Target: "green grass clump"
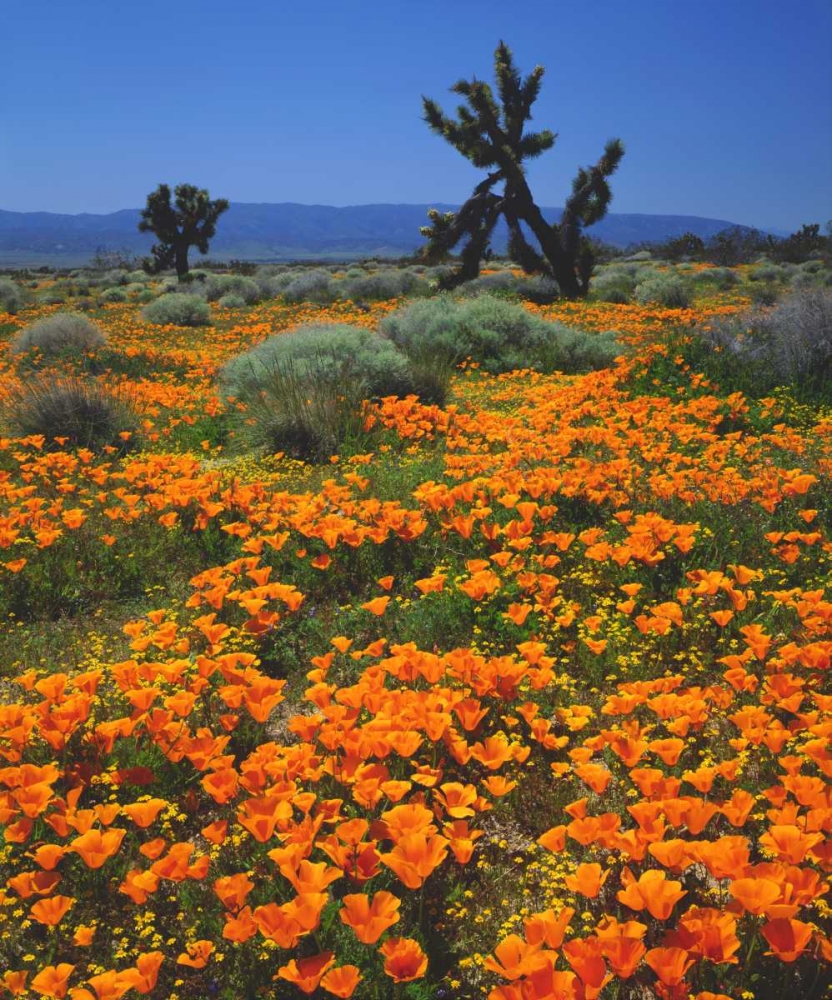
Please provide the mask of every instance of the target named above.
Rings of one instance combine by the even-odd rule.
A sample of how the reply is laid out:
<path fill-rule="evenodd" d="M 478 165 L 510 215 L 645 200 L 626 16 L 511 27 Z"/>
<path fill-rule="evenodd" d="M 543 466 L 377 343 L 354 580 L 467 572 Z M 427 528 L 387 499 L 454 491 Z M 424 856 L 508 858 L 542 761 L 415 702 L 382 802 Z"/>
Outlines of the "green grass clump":
<path fill-rule="evenodd" d="M 137 411 L 126 393 L 106 387 L 93 377 L 38 375 L 24 380 L 5 397 L 0 417 L 11 434 L 16 437 L 43 436 L 48 444 L 57 443 L 64 447 L 81 447 L 97 451 L 109 446 L 122 451 L 129 449 L 138 426 Z"/>

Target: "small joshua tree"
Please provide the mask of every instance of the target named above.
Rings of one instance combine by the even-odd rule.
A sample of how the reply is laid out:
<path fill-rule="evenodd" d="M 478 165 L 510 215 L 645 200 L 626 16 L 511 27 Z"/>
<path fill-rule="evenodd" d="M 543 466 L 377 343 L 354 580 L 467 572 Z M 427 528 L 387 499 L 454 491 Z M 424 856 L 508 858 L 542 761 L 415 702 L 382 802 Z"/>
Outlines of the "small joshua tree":
<path fill-rule="evenodd" d="M 450 90 L 468 101 L 457 109 L 457 119 L 449 118 L 432 99 L 423 97 L 424 119 L 432 131 L 442 136 L 476 166 L 490 172 L 452 219 L 435 211 L 429 213 L 432 224 L 420 230 L 428 240 L 424 256 L 429 260 L 439 260 L 464 239 L 460 267 L 444 281 L 447 288 L 477 277 L 492 233 L 501 215 L 509 228 L 509 256 L 528 273 L 543 273 L 554 279 L 565 298 L 578 298 L 587 295 L 594 259 L 592 247 L 582 230 L 603 218 L 613 197 L 607 180 L 617 168 L 625 152 L 620 139 L 610 140 L 598 164 L 578 170 L 560 222 L 550 226 L 534 201 L 525 176 L 524 161 L 535 158 L 554 146 L 557 136 L 549 130 L 524 133 L 524 126 L 531 118 L 531 108 L 539 93 L 544 68 L 538 65 L 524 81 L 514 65 L 511 51 L 501 40 L 495 52 L 495 71 L 499 106 L 490 85 L 478 80 L 460 80 Z M 521 224 L 528 227 L 540 247 L 536 250 L 525 237 Z M 502 193 L 493 189 L 502 183 Z"/>
<path fill-rule="evenodd" d="M 171 205 L 171 191 L 168 185 L 160 184 L 157 190 L 148 195 L 146 207 L 142 211 L 138 228 L 142 232 L 152 232 L 160 240 L 152 248 L 152 271 L 158 271 L 174 266 L 180 281 L 188 274 L 188 250 L 194 245 L 202 255 L 208 252 L 210 239 L 215 235 L 218 217 L 229 208 L 229 202 L 224 199 L 211 200 L 208 191 L 189 184 L 180 184 L 175 189 L 175 205 Z"/>

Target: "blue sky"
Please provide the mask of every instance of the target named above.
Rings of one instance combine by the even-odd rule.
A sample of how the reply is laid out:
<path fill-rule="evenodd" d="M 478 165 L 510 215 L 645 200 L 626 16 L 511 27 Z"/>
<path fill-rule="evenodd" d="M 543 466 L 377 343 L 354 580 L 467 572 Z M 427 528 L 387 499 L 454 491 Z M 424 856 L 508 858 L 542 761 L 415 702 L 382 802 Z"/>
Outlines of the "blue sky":
<path fill-rule="evenodd" d="M 559 132 L 557 146 L 529 168 L 532 189 L 540 205 L 561 205 L 577 165 L 595 162 L 608 138 L 620 135 L 629 150 L 613 184 L 613 211 L 701 215 L 786 230 L 832 218 L 832 2 L 825 0 L 512 0 L 366 0 L 281 3 L 277 0 L 76 1 L 3 0 L 3 87 L 0 96 L 0 208 L 21 211 L 104 212 L 140 205 L 158 182 L 194 182 L 234 201 L 286 201 L 340 205 L 374 202 L 460 202 L 481 174 L 420 121 L 422 92 L 454 108 L 448 88 L 459 77 L 492 78 L 493 47 L 504 37 L 524 73 L 540 62 L 547 69 L 533 124 Z"/>

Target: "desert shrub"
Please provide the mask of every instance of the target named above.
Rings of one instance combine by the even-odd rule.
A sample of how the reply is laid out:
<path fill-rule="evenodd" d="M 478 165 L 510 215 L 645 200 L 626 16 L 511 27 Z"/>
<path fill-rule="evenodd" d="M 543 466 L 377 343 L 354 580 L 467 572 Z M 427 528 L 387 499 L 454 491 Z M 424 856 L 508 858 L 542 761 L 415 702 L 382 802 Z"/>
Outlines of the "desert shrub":
<path fill-rule="evenodd" d="M 755 305 L 764 306 L 771 306 L 775 304 L 779 298 L 781 289 L 776 285 L 772 283 L 758 283 L 752 285 L 750 289 L 750 298 Z"/>
<path fill-rule="evenodd" d="M 86 317 L 75 313 L 56 313 L 33 323 L 22 329 L 12 342 L 11 349 L 14 354 L 23 354 L 35 350 L 47 357 L 75 355 L 93 352 L 105 345 L 107 339 L 100 327 Z"/>
<path fill-rule="evenodd" d="M 112 287 L 104 290 L 100 295 L 100 301 L 106 303 L 123 303 L 128 301 L 128 296 L 126 287 Z"/>
<path fill-rule="evenodd" d="M 774 308 L 753 310 L 746 314 L 724 318 L 702 331 L 702 338 L 723 357 L 729 376 L 742 372 L 756 390 L 765 392 L 776 386 L 788 385 L 805 394 L 832 397 L 832 290 L 814 288 L 791 294 Z"/>
<path fill-rule="evenodd" d="M 142 313 L 145 319 L 152 324 L 161 325 L 171 325 L 184 327 L 210 325 L 210 309 L 206 301 L 198 295 L 170 293 L 164 295 L 145 306 Z"/>
<path fill-rule="evenodd" d="M 694 281 L 698 284 L 710 285 L 723 290 L 729 289 L 735 286 L 741 282 L 741 276 L 735 271 L 726 267 L 711 267 L 700 271 L 692 275 Z"/>
<path fill-rule="evenodd" d="M 525 368 L 533 368 L 544 371 L 576 371 L 605 366 L 611 360 L 608 344 L 596 335 L 589 335 L 539 318 L 520 305 L 490 296 L 458 300 L 446 294 L 429 299 L 417 301 L 385 318 L 380 329 L 410 357 L 418 378 L 426 366 L 448 365 L 470 358 L 487 371 L 496 373 Z"/>
<path fill-rule="evenodd" d="M 459 294 L 472 297 L 487 293 L 517 293 L 518 278 L 511 271 L 499 270 L 492 273 L 479 275 L 478 277 L 466 282 L 459 287 Z"/>
<path fill-rule="evenodd" d="M 259 285 L 251 278 L 240 275 L 210 275 L 205 283 L 205 291 L 208 301 L 220 300 L 227 296 L 232 295 L 242 300 L 244 305 L 252 305 L 260 301 L 262 294 Z"/>
<path fill-rule="evenodd" d="M 631 302 L 636 284 L 635 276 L 637 268 L 614 267 L 601 271 L 594 277 L 590 286 L 592 297 L 598 301 L 622 304 Z"/>
<path fill-rule="evenodd" d="M 674 274 L 660 272 L 646 278 L 635 287 L 635 298 L 640 305 L 656 304 L 669 308 L 687 308 L 691 303 L 693 295 L 690 283 L 684 279 Z"/>
<path fill-rule="evenodd" d="M 273 451 L 282 451 L 305 458 L 327 457 L 347 440 L 362 435 L 362 403 L 367 397 L 411 394 L 416 388 L 407 359 L 392 342 L 366 329 L 342 324 L 312 324 L 271 338 L 225 365 L 220 374 L 220 381 L 226 391 L 244 400 L 254 418 L 253 435 L 256 443 L 263 444 Z"/>
<path fill-rule="evenodd" d="M 370 274 L 363 273 L 359 276 L 345 277 L 340 284 L 341 297 L 355 301 L 360 301 L 365 299 L 384 300 L 417 294 L 426 294 L 430 291 L 427 282 L 407 270 L 386 269 L 377 271 Z"/>
<path fill-rule="evenodd" d="M 37 293 L 36 300 L 39 305 L 57 305 L 66 303 L 66 292 L 58 288 L 50 288 Z"/>
<path fill-rule="evenodd" d="M 406 357 L 392 342 L 365 328 L 341 324 L 310 324 L 271 337 L 226 364 L 221 371 L 221 383 L 230 391 L 247 399 L 265 389 L 276 369 L 292 367 L 301 377 L 306 370 L 318 377 L 327 372 L 336 380 L 347 372 L 350 378 L 361 383 L 365 396 L 406 395 L 414 391 L 414 385 Z"/>
<path fill-rule="evenodd" d="M 15 315 L 25 305 L 26 297 L 20 286 L 10 279 L 4 278 L 0 278 L 0 311 Z"/>
<path fill-rule="evenodd" d="M 785 274 L 784 268 L 778 265 L 767 262 L 755 267 L 748 272 L 748 280 L 754 282 L 771 283 L 784 280 Z"/>
<path fill-rule="evenodd" d="M 322 304 L 331 303 L 336 298 L 337 288 L 333 283 L 331 274 L 327 270 L 317 269 L 304 272 L 296 276 L 284 288 L 282 293 L 287 302 L 307 301 Z"/>
<path fill-rule="evenodd" d="M 5 396 L 0 413 L 4 424 L 14 436 L 43 435 L 49 444 L 57 439 L 67 439 L 64 446 L 88 448 L 94 450 L 112 446 L 125 451 L 131 446 L 138 424 L 136 409 L 129 397 L 122 391 L 109 388 L 91 377 L 40 375 L 24 380 Z"/>
<path fill-rule="evenodd" d="M 631 262 L 635 262 L 652 261 L 652 254 L 646 250 L 641 250 L 625 258 L 626 261 Z"/>
<path fill-rule="evenodd" d="M 241 296 L 235 293 L 230 293 L 223 296 L 219 300 L 219 304 L 225 308 L 232 309 L 244 308 L 247 304 L 245 299 Z"/>
<path fill-rule="evenodd" d="M 516 292 L 521 299 L 541 304 L 547 304 L 553 302 L 560 294 L 559 286 L 554 279 L 546 275 L 536 275 L 532 276 L 522 276 L 517 279 Z"/>

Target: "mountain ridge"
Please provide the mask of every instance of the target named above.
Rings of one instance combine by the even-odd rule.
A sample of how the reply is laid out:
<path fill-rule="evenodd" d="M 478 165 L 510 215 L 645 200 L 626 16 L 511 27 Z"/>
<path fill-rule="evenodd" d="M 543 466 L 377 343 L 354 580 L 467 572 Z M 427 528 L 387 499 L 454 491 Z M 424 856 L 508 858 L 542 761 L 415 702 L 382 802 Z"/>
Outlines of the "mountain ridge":
<path fill-rule="evenodd" d="M 294 259 L 343 259 L 377 256 L 403 256 L 411 253 L 423 243 L 418 227 L 426 224 L 428 207 L 451 212 L 459 206 L 439 202 L 431 204 L 381 203 L 339 207 L 288 202 L 234 202 L 221 218 L 210 251 L 211 258 L 284 261 Z M 137 232 L 140 209 L 123 209 L 110 213 L 86 213 L 14 212 L 0 209 L 0 263 L 8 265 L 32 260 L 69 266 L 87 261 L 99 248 L 123 249 L 139 255 L 148 254 L 153 236 Z M 586 232 L 619 248 L 642 242 L 656 242 L 691 231 L 705 240 L 735 222 L 698 216 L 640 213 L 611 213 Z M 504 249 L 507 237 L 505 226 L 499 226 L 492 241 L 497 251 Z M 542 208 L 545 217 L 552 222 L 560 218 L 561 208 Z"/>

